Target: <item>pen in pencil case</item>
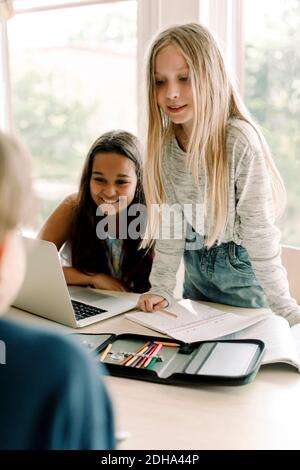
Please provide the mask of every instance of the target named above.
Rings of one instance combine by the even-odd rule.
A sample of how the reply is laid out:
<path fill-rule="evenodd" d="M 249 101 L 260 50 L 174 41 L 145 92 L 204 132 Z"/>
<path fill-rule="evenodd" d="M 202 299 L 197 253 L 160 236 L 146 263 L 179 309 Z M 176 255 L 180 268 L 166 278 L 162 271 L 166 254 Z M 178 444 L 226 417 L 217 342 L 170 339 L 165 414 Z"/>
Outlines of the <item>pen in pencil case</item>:
<path fill-rule="evenodd" d="M 152 343 L 151 348 L 150 346 L 148 352 L 147 350 L 147 355 L 145 355 L 142 359 L 136 366 L 136 368 L 139 368 L 144 367 L 145 362 L 147 361 L 149 357 L 151 357 L 153 351 L 156 349 L 157 345 L 154 343 Z"/>
<path fill-rule="evenodd" d="M 145 351 L 140 351 L 142 352 L 137 355 L 138 356 L 134 362 L 130 364 L 132 368 L 133 367 L 136 367 L 146 356 L 146 358 L 149 357 L 149 354 L 155 345 L 153 344 L 155 343 L 151 343 L 150 346 L 147 347 Z"/>
<path fill-rule="evenodd" d="M 158 356 L 155 356 L 151 361 L 149 365 L 147 366 L 147 370 L 152 369 L 156 362 L 157 362 Z"/>
<path fill-rule="evenodd" d="M 142 359 L 145 358 L 147 358 L 151 355 L 147 353 L 151 351 L 147 351 L 147 350 L 143 353 L 138 353 L 136 354 L 132 352 L 120 351 L 115 352 L 117 351 L 108 352 L 108 355 L 110 355 L 110 359 L 113 361 L 120 361 L 124 360 L 125 357 L 126 359 L 126 360 L 133 357 L 134 355 L 137 356 Z M 159 355 L 157 356 L 158 361 L 163 362 L 163 357 Z M 154 345 L 151 345 L 151 349 L 153 346 Z"/>
<path fill-rule="evenodd" d="M 151 353 L 155 350 L 154 349 L 156 350 L 156 345 L 154 342 L 153 344 L 149 346 L 149 347 L 144 353 L 140 354 L 137 355 L 141 357 L 139 357 L 129 366 L 133 367 L 140 368 L 143 364 L 149 357 L 152 358 L 156 357 L 156 360 L 160 362 L 163 362 L 164 360 L 162 356 L 160 355 L 155 355 L 155 356 Z"/>
<path fill-rule="evenodd" d="M 156 345 L 156 346 L 151 353 L 151 355 L 145 362 L 143 366 L 143 368 L 145 368 L 150 364 L 152 360 L 154 355 L 157 355 L 158 351 L 163 347 L 162 344 L 158 344 L 160 345 Z"/>
<path fill-rule="evenodd" d="M 150 341 L 146 341 L 148 342 L 141 347 L 133 354 L 125 359 L 125 360 L 120 363 L 121 366 L 129 366 L 137 357 L 136 355 L 145 351 L 151 343 Z"/>
<path fill-rule="evenodd" d="M 123 366 L 133 358 L 133 356 L 135 356 L 143 351 L 143 350 L 146 346 L 148 347 L 151 343 L 151 341 L 147 341 L 147 343 L 140 347 L 135 353 L 131 353 L 125 360 L 120 363 L 121 366 Z"/>
<path fill-rule="evenodd" d="M 176 343 L 167 342 L 163 341 L 155 341 L 155 344 L 160 344 L 164 346 L 171 347 L 180 347 L 180 344 Z"/>
<path fill-rule="evenodd" d="M 134 364 L 139 361 L 142 354 L 146 353 L 146 352 L 148 349 L 147 343 L 143 348 L 143 349 L 138 352 L 131 357 L 125 364 L 125 366 L 129 366 L 134 367 Z"/>

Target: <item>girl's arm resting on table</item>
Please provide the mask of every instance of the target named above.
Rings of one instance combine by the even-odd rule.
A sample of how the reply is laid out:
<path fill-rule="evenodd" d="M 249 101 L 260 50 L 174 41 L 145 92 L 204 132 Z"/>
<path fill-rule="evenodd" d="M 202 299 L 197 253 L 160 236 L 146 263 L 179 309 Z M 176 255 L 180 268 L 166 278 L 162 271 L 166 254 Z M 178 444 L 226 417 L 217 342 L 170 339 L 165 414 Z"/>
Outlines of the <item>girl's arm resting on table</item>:
<path fill-rule="evenodd" d="M 182 239 L 158 240 L 156 241 L 155 250 L 155 254 L 152 268 L 150 276 L 150 280 L 151 288 L 147 294 L 152 294 L 164 298 L 170 306 L 174 301 L 174 297 L 173 295 L 176 284 L 176 276 L 184 250 L 185 242 L 184 236 Z"/>
<path fill-rule="evenodd" d="M 91 286 L 95 288 L 100 289 L 119 291 L 127 291 L 127 290 L 120 281 L 108 275 L 103 273 L 91 274 L 86 274 L 72 267 L 64 267 L 63 270 L 66 281 L 68 285 L 72 285 Z"/>
<path fill-rule="evenodd" d="M 174 298 L 173 295 L 176 284 L 176 276 L 184 250 L 185 244 L 185 233 L 182 233 L 182 237 L 180 239 L 167 237 L 166 239 L 160 239 L 156 241 L 154 259 L 150 276 L 150 280 L 151 288 L 149 292 L 141 296 L 138 302 L 139 307 L 145 311 L 154 311 L 166 307 L 174 302 Z M 176 228 L 173 223 L 169 232 L 167 229 L 167 233 L 171 234 L 176 233 Z M 181 232 L 184 232 L 183 227 L 186 225 L 182 213 L 181 224 Z M 179 218 L 174 217 L 180 224 Z"/>
<path fill-rule="evenodd" d="M 175 216 L 164 217 L 160 224 L 160 232 L 161 238 L 157 239 L 155 244 L 154 257 L 150 278 L 151 288 L 148 293 L 142 295 L 138 302 L 139 307 L 145 311 L 151 311 L 158 310 L 172 304 L 175 301 L 173 295 L 176 284 L 176 276 L 184 250 L 185 244 L 186 221 L 185 221 L 182 209 L 177 203 L 175 195 L 172 188 L 172 185 L 165 173 L 165 190 L 167 197 L 167 201 L 170 207 L 172 206 L 172 211 L 178 212 Z"/>
<path fill-rule="evenodd" d="M 239 223 L 238 228 L 239 236 L 248 253 L 254 271 L 258 281 L 263 289 L 270 307 L 273 312 L 286 318 L 291 326 L 295 323 L 300 321 L 300 308 L 290 295 L 286 272 L 281 262 L 280 237 L 280 232 L 274 224 L 274 211 L 268 172 L 265 159 L 261 152 L 251 149 L 243 160 L 236 178 L 236 187 L 237 203 L 236 210 Z"/>

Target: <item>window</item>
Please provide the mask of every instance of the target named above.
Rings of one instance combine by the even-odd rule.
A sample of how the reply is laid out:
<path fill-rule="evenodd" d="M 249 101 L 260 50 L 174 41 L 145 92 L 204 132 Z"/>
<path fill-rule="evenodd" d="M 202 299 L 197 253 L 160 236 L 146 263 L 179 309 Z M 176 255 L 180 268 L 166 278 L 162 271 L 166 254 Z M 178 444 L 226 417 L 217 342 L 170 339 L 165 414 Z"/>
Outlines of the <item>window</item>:
<path fill-rule="evenodd" d="M 300 211 L 299 207 L 300 195 L 299 179 L 300 175 L 300 67 L 299 55 L 300 45 L 300 0 L 276 0 L 275 2 L 255 0 L 245 0 L 244 5 L 245 65 L 245 76 L 244 95 L 247 106 L 261 126 L 271 148 L 276 163 L 285 181 L 288 197 L 288 206 L 285 214 L 279 224 L 283 235 L 282 239 L 283 243 L 300 246 Z"/>
<path fill-rule="evenodd" d="M 9 43 L 13 118 L 16 131 L 27 145 L 33 156 L 34 172 L 40 209 L 36 225 L 37 230 L 57 204 L 68 194 L 76 190 L 84 159 L 91 144 L 102 133 L 115 127 L 137 133 L 136 76 L 137 22 L 137 0 L 102 3 L 87 1 L 87 5 L 74 8 L 62 8 L 14 15 L 8 22 L 8 39 Z M 15 1 L 15 10 L 36 5 L 38 2 Z M 84 2 L 64 2 L 64 5 Z M 46 8 L 50 2 L 43 2 Z"/>

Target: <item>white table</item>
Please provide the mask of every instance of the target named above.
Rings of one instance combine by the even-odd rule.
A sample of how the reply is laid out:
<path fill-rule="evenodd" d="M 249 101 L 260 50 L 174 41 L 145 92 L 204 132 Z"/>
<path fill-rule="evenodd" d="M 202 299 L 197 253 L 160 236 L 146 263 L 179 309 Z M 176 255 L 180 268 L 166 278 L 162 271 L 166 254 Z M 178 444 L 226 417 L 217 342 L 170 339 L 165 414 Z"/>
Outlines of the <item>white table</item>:
<path fill-rule="evenodd" d="M 249 449 L 300 449 L 300 376 L 293 367 L 281 365 L 269 365 L 261 368 L 253 382 L 243 386 L 192 385 L 184 386 L 164 385 L 130 379 L 111 377 L 105 379 L 113 400 L 118 431 L 127 431 L 130 436 L 119 445 L 119 449 Z M 58 328 L 62 332 L 69 333 L 73 331 L 89 333 L 124 333 L 157 334 L 152 331 L 129 321 L 122 315 L 95 324 L 79 330 L 74 330 L 11 307 L 9 314 L 10 318 L 41 326 Z M 249 310 L 217 305 L 221 308 L 243 314 Z M 253 310 L 254 314 L 262 313 L 262 310 Z"/>

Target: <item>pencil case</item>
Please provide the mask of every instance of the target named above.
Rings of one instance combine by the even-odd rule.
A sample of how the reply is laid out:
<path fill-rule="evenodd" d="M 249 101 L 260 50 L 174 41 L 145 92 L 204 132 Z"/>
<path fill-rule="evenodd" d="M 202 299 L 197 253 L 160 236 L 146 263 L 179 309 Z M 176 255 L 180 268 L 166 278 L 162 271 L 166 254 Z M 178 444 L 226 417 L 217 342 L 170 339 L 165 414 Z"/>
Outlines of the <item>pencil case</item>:
<path fill-rule="evenodd" d="M 260 366 L 265 348 L 263 341 L 254 339 L 232 340 L 213 340 L 187 344 L 170 338 L 135 334 L 94 334 L 76 333 L 71 335 L 77 339 L 83 347 L 88 348 L 98 361 L 104 363 L 111 375 L 168 384 L 211 383 L 223 385 L 240 385 L 249 383 L 253 380 Z"/>

